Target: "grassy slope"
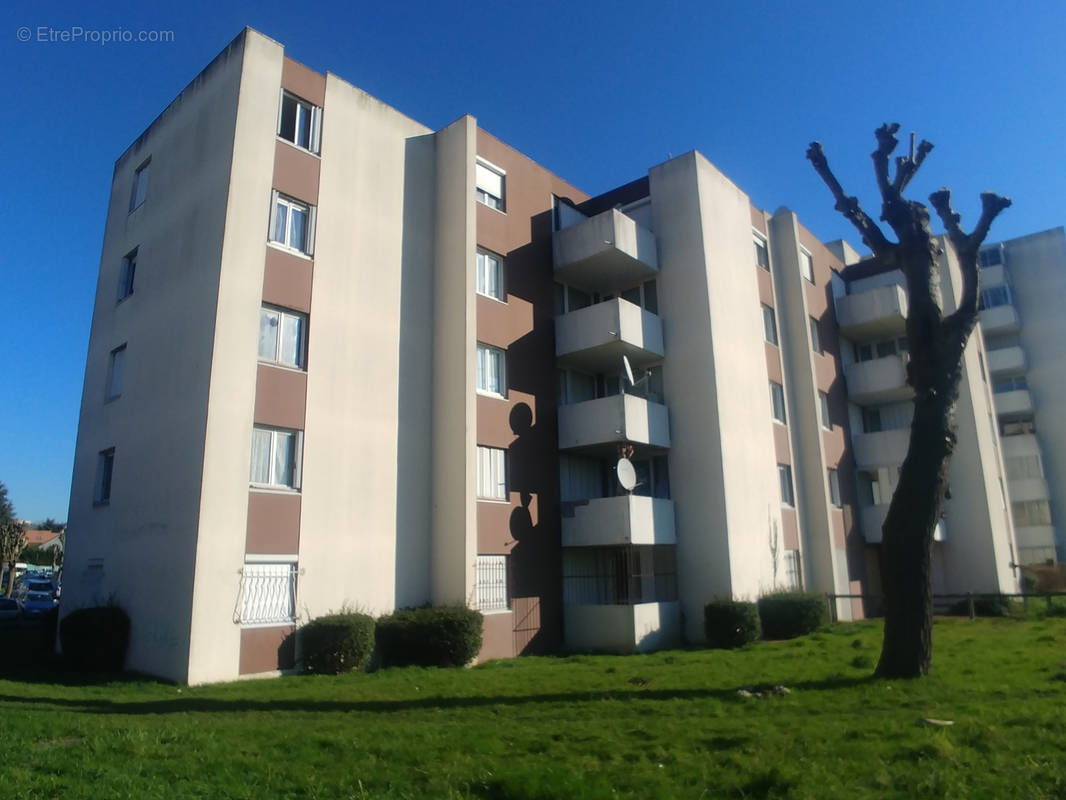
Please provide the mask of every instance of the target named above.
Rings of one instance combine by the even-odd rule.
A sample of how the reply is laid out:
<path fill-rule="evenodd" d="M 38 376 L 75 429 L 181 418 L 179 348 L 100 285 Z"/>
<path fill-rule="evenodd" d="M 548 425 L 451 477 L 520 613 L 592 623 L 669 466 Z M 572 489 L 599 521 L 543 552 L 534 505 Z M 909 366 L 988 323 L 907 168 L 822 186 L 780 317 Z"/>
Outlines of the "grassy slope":
<path fill-rule="evenodd" d="M 1066 789 L 1066 618 L 1024 622 L 1012 620 L 937 621 L 934 675 L 917 682 L 884 682 L 867 679 L 879 648 L 880 626 L 874 622 L 845 625 L 792 642 L 762 643 L 742 651 L 679 651 L 632 657 L 523 658 L 460 671 L 401 669 L 335 678 L 303 677 L 192 688 L 143 681 L 80 686 L 0 680 L 0 786 L 5 796 L 85 798 L 400 797 L 408 798 L 735 797 L 1064 798 Z M 784 683 L 795 691 L 785 697 L 743 699 L 737 688 Z M 955 720 L 952 728 L 936 729 L 915 724 L 923 716 Z"/>

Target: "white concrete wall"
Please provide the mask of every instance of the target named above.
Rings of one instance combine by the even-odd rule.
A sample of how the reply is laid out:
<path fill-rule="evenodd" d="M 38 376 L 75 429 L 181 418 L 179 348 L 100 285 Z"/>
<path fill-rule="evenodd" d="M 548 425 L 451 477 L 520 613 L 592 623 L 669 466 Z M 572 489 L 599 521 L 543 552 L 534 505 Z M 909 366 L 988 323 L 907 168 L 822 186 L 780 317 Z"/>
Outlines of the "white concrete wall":
<path fill-rule="evenodd" d="M 236 562 L 205 563 L 204 582 L 217 581 L 212 598 L 196 597 L 197 609 L 206 598 L 221 621 L 209 646 L 231 651 L 235 675 L 236 647 L 230 648 L 235 574 L 243 547 L 257 316 L 243 334 L 237 334 L 241 316 L 216 331 L 216 321 L 243 287 L 220 275 L 228 213 L 228 193 L 232 169 L 255 182 L 260 179 L 246 172 L 257 156 L 249 153 L 240 164 L 230 164 L 244 60 L 263 61 L 264 48 L 256 36 L 241 36 L 202 72 L 116 163 L 89 344 L 72 486 L 62 613 L 112 599 L 127 610 L 132 620 L 128 667 L 180 681 L 196 677 L 188 672 L 194 567 L 201 535 L 222 537 L 219 548 L 238 552 Z M 110 505 L 92 507 L 98 450 L 113 446 L 116 452 Z M 125 342 L 127 346 L 122 396 L 105 404 L 104 393 L 110 350 Z M 135 247 L 139 248 L 134 294 L 116 306 L 116 291 L 122 257 Z M 151 156 L 147 200 L 136 211 L 128 212 L 134 170 Z M 261 270 L 272 156 L 261 165 L 268 186 L 256 211 L 259 251 L 251 270 Z M 233 455 L 204 447 L 205 431 L 216 432 L 222 416 L 241 422 L 219 449 L 233 447 Z M 227 458 L 237 463 L 237 478 L 213 485 Z M 227 348 L 243 348 L 250 356 L 243 368 L 230 363 Z M 103 571 L 86 569 L 92 559 L 103 559 Z M 225 387 L 214 380 L 233 368 Z M 275 116 L 264 136 L 272 141 Z M 258 308 L 258 285 L 250 304 Z M 276 110 L 277 80 L 271 102 Z M 206 503 L 201 516 L 201 490 Z"/>
<path fill-rule="evenodd" d="M 565 610 L 566 621 L 565 630 L 566 646 L 572 649 L 623 653 L 646 652 L 678 645 L 680 633 L 678 602 L 632 604 L 630 605 L 566 605 Z"/>
<path fill-rule="evenodd" d="M 564 514 L 561 525 L 562 547 L 583 546 L 612 546 L 629 544 L 642 545 L 670 545 L 676 543 L 673 500 L 631 495 L 624 495 L 616 497 L 597 498 L 581 503 L 574 503 L 571 517 Z"/>

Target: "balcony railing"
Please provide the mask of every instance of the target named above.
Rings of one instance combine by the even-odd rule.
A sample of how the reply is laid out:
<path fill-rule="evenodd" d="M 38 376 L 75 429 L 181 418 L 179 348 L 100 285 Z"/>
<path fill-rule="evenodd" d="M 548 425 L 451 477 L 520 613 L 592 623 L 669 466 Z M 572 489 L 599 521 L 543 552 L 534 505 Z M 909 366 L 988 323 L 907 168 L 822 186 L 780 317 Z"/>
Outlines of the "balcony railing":
<path fill-rule="evenodd" d="M 585 448 L 601 448 L 624 442 L 648 445 L 655 448 L 670 448 L 670 436 L 667 410 L 665 406 L 634 395 L 622 394 L 558 407 L 559 449 L 566 450 Z"/>
<path fill-rule="evenodd" d="M 622 356 L 626 356 L 634 367 L 639 367 L 660 360 L 663 356 L 662 322 L 659 317 L 626 300 L 617 298 L 599 303 L 557 317 L 555 321 L 556 343 L 556 355 L 560 367 L 578 369 L 592 373 L 610 373 L 619 371 Z"/>
<path fill-rule="evenodd" d="M 1027 359 L 1024 351 L 1019 345 L 987 351 L 988 373 L 994 377 L 1002 377 L 1023 374 L 1027 368 Z"/>
<path fill-rule="evenodd" d="M 860 511 L 860 518 L 864 539 L 869 544 L 881 544 L 883 536 L 882 529 L 889 508 L 889 503 L 862 507 Z M 938 523 L 934 532 L 934 541 L 941 542 L 946 540 L 946 521 L 942 518 Z"/>
<path fill-rule="evenodd" d="M 979 319 L 982 329 L 986 335 L 1001 334 L 1009 333 L 1018 331 L 1020 327 L 1020 319 L 1016 309 L 1013 305 L 1002 305 L 984 309 L 979 312 Z"/>
<path fill-rule="evenodd" d="M 556 279 L 588 289 L 606 292 L 615 290 L 656 276 L 659 268 L 654 235 L 617 209 L 611 209 L 553 233 L 554 272 Z"/>
<path fill-rule="evenodd" d="M 869 433 L 854 434 L 852 438 L 856 465 L 860 469 L 870 469 L 898 465 L 904 460 L 909 446 L 910 427 Z"/>
<path fill-rule="evenodd" d="M 994 404 L 997 415 L 1001 420 L 1021 419 L 1031 416 L 1034 412 L 1033 399 L 1028 389 L 1016 389 L 1008 392 L 998 392 L 993 395 Z"/>
<path fill-rule="evenodd" d="M 866 361 L 852 363 L 845 367 L 845 379 L 847 384 L 849 399 L 861 405 L 878 405 L 902 401 L 913 397 L 913 390 L 906 382 L 906 364 L 908 360 L 907 355 L 891 355 Z"/>
<path fill-rule="evenodd" d="M 680 607 L 677 601 L 620 605 L 566 604 L 564 608 L 565 643 L 568 649 L 622 653 L 645 652 L 678 646 L 680 639 Z"/>
<path fill-rule="evenodd" d="M 860 339 L 873 338 L 888 338 L 902 336 L 905 332 L 905 325 L 908 309 L 906 292 L 898 283 L 839 297 L 836 302 L 837 318 L 841 334 L 850 338 Z"/>
<path fill-rule="evenodd" d="M 580 547 L 626 545 L 667 545 L 676 543 L 673 500 L 632 495 L 564 503 L 562 518 L 562 547 Z"/>

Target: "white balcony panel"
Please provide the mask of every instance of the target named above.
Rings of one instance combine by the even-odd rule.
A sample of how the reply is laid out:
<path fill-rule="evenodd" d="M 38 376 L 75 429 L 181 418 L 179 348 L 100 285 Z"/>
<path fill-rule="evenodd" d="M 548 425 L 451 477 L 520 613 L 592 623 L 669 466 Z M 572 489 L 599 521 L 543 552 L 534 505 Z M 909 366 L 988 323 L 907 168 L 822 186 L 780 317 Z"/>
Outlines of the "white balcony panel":
<path fill-rule="evenodd" d="M 658 448 L 670 448 L 670 440 L 667 407 L 633 395 L 623 394 L 558 407 L 559 448 L 563 450 L 611 447 L 617 443 L 628 442 L 647 445 Z"/>
<path fill-rule="evenodd" d="M 1032 416 L 1034 408 L 1031 394 L 1026 388 L 1006 392 L 994 393 L 993 398 L 997 416 L 1003 419 L 1014 419 Z"/>
<path fill-rule="evenodd" d="M 878 432 L 857 434 L 853 436 L 853 442 L 856 465 L 860 470 L 901 465 L 909 448 L 910 428 L 905 428 Z"/>
<path fill-rule="evenodd" d="M 666 545 L 677 544 L 673 500 L 629 495 L 608 498 L 600 498 L 564 504 L 562 520 L 562 547 L 629 545 Z"/>
<path fill-rule="evenodd" d="M 905 325 L 908 307 L 906 294 L 902 286 L 893 284 L 840 297 L 836 301 L 837 318 L 841 334 L 847 337 L 856 339 L 897 337 L 905 334 Z"/>
<path fill-rule="evenodd" d="M 980 268 L 980 284 L 981 290 L 1010 283 L 1008 278 L 1004 265 L 997 265 L 989 267 Z"/>
<path fill-rule="evenodd" d="M 1019 375 L 1025 372 L 1027 368 L 1027 360 L 1024 350 L 1018 346 L 1004 348 L 987 351 L 987 364 L 989 373 L 994 377 L 1004 377 L 1014 375 Z"/>
<path fill-rule="evenodd" d="M 845 379 L 847 384 L 849 399 L 861 405 L 878 405 L 902 401 L 913 397 L 913 391 L 906 381 L 906 356 L 894 355 L 850 364 L 845 367 Z"/>
<path fill-rule="evenodd" d="M 635 368 L 661 360 L 664 354 L 661 318 L 620 297 L 609 301 L 600 303 L 559 316 L 555 319 L 556 351 L 559 366 L 593 372 L 617 373 L 621 368 L 622 355 L 627 356 Z"/>
<path fill-rule="evenodd" d="M 610 209 L 553 234 L 554 273 L 557 280 L 573 284 L 586 289 L 603 292 L 612 291 L 656 276 L 659 268 L 654 234 L 617 209 Z"/>
<path fill-rule="evenodd" d="M 860 520 L 865 541 L 869 544 L 881 544 L 883 536 L 882 528 L 889 509 L 889 503 L 879 505 L 862 507 L 860 511 Z M 946 539 L 946 522 L 942 518 L 937 525 L 934 534 L 934 541 L 941 542 Z"/>
<path fill-rule="evenodd" d="M 1020 434 L 1005 436 L 1001 437 L 1001 448 L 1004 459 L 1015 457 L 1036 455 L 1040 456 L 1042 451 L 1036 435 L 1030 433 L 1028 434 Z"/>
<path fill-rule="evenodd" d="M 1003 305 L 984 309 L 979 312 L 979 320 L 985 335 L 1004 334 L 1018 331 L 1020 327 L 1020 319 L 1014 305 Z"/>
<path fill-rule="evenodd" d="M 1011 502 L 1017 502 L 1041 500 L 1046 500 L 1050 497 L 1048 487 L 1045 478 L 1025 478 L 1010 480 L 1008 484 L 1009 495 Z"/>
<path fill-rule="evenodd" d="M 597 605 L 569 604 L 564 606 L 564 629 L 566 649 L 622 653 L 646 652 L 679 646 L 680 640 L 680 607 L 678 601 L 629 605 Z"/>
<path fill-rule="evenodd" d="M 1015 528 L 1016 543 L 1020 549 L 1033 548 L 1055 548 L 1055 530 L 1053 526 L 1020 526 Z"/>

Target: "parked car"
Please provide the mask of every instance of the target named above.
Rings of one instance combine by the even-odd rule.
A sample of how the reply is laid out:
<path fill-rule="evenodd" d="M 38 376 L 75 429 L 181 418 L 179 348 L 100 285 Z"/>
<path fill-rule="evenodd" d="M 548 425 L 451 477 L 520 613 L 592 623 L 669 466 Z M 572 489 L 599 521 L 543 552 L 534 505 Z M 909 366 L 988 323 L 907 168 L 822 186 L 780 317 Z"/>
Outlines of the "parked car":
<path fill-rule="evenodd" d="M 21 603 L 23 619 L 33 619 L 39 617 L 42 613 L 52 610 L 56 604 L 52 594 L 50 585 L 45 591 L 28 591 Z"/>
<path fill-rule="evenodd" d="M 0 622 L 17 620 L 20 615 L 20 607 L 17 601 L 11 598 L 5 597 L 0 597 Z"/>

